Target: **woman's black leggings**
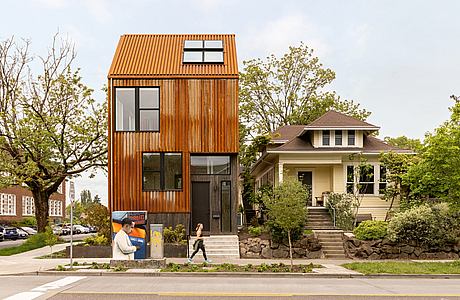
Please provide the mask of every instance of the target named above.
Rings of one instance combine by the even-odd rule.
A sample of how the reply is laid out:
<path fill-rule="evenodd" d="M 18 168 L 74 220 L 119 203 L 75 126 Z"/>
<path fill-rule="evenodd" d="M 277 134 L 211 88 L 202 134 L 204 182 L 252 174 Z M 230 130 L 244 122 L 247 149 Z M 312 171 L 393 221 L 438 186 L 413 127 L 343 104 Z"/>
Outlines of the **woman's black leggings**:
<path fill-rule="evenodd" d="M 200 249 L 201 249 L 203 254 L 204 259 L 207 260 L 206 252 L 204 244 L 202 240 L 198 240 L 198 245 L 196 249 L 192 254 L 190 257 L 191 260 Z"/>

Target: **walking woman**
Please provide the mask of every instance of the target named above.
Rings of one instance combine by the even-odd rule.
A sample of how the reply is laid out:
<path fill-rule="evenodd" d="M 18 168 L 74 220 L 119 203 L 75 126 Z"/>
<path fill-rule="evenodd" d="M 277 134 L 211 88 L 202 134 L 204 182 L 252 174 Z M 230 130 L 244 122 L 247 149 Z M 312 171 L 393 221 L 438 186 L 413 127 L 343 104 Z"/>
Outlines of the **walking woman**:
<path fill-rule="evenodd" d="M 196 239 L 193 245 L 194 252 L 192 254 L 188 259 L 188 263 L 191 263 L 193 258 L 197 252 L 201 249 L 206 263 L 211 263 L 212 261 L 208 259 L 207 260 L 206 252 L 204 244 L 202 232 L 203 226 L 203 224 L 199 223 L 198 223 L 196 227 Z"/>

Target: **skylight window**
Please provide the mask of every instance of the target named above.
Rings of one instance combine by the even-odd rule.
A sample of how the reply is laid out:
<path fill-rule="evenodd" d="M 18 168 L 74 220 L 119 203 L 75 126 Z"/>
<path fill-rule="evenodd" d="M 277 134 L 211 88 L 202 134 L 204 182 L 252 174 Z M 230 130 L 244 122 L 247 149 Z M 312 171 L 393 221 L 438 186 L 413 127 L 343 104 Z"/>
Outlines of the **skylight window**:
<path fill-rule="evenodd" d="M 222 64 L 224 62 L 223 53 L 223 40 L 187 40 L 184 42 L 183 63 L 195 64 L 198 63 Z"/>

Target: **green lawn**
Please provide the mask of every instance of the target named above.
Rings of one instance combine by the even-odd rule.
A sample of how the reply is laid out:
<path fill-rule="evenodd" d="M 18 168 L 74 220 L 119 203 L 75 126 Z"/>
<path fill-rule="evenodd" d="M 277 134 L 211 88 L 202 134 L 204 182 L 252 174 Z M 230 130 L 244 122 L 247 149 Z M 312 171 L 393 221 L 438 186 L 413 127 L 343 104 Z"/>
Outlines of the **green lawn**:
<path fill-rule="evenodd" d="M 394 261 L 388 262 L 364 262 L 348 263 L 341 266 L 367 275 L 368 274 L 460 274 L 460 260 L 449 262 L 398 262 Z"/>
<path fill-rule="evenodd" d="M 28 251 L 32 250 L 46 246 L 44 233 L 39 233 L 29 237 L 22 245 L 6 248 L 0 249 L 0 256 L 8 256 Z"/>

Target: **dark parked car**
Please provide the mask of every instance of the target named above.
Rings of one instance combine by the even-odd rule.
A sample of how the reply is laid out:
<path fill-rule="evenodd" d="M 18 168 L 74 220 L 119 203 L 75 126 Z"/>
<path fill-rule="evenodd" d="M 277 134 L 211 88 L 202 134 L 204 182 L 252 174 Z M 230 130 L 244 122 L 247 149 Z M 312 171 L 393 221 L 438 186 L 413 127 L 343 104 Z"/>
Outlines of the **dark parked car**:
<path fill-rule="evenodd" d="M 13 227 L 7 227 L 5 228 L 4 229 L 4 238 L 7 239 L 15 240 L 19 238 L 19 235 L 17 229 Z"/>
<path fill-rule="evenodd" d="M 4 239 L 4 231 L 3 227 L 0 227 L 0 241 L 3 241 Z"/>

